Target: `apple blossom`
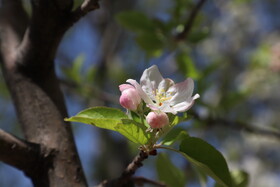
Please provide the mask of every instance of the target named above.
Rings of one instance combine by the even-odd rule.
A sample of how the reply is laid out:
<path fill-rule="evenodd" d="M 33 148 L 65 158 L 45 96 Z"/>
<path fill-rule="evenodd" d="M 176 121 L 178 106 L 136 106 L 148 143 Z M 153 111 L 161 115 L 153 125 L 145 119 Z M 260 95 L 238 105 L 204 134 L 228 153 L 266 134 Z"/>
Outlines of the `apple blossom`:
<path fill-rule="evenodd" d="M 183 112 L 187 110 L 194 104 L 194 100 L 200 97 L 198 93 L 192 96 L 194 87 L 194 83 L 192 79 L 188 78 L 184 81 L 176 84 L 170 79 L 166 78 L 164 79 L 159 71 L 157 66 L 154 65 L 144 71 L 142 75 L 140 80 L 140 84 L 136 81 L 132 79 L 128 79 L 127 82 L 134 86 L 140 96 L 144 101 L 147 105 L 147 106 L 153 110 L 159 110 L 163 112 L 177 114 L 177 112 Z"/>
<path fill-rule="evenodd" d="M 123 106 L 125 108 L 133 111 L 137 110 L 138 105 L 141 103 L 141 98 L 138 93 L 136 89 L 131 85 L 127 84 L 123 84 L 119 86 L 119 88 L 122 93 L 119 100 L 122 107 Z"/>
<path fill-rule="evenodd" d="M 167 114 L 163 112 L 157 111 L 151 111 L 153 112 L 148 112 L 150 113 L 146 116 L 146 120 L 147 122 L 150 126 L 150 127 L 154 129 L 155 128 L 161 128 L 169 124 L 169 120 Z"/>

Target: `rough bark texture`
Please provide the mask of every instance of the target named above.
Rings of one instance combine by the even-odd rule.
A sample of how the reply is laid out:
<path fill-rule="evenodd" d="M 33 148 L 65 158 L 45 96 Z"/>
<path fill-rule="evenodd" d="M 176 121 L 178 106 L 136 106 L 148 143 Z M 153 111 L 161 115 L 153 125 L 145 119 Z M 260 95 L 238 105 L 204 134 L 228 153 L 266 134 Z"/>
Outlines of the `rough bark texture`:
<path fill-rule="evenodd" d="M 86 0 L 77 10 L 71 11 L 73 2 L 70 0 L 32 0 L 32 15 L 29 21 L 22 7 L 20 0 L 2 0 L 0 3 L 0 59 L 4 76 L 12 96 L 17 112 L 18 117 L 24 133 L 26 140 L 22 142 L 15 138 L 7 138 L 6 133 L 0 133 L 0 152 L 20 153 L 26 156 L 22 157 L 6 158 L 10 155 L 3 154 L 0 158 L 1 160 L 22 170 L 30 177 L 34 185 L 42 187 L 53 186 L 87 186 L 86 181 L 81 166 L 74 142 L 70 125 L 63 120 L 67 115 L 63 95 L 59 87 L 59 83 L 55 74 L 54 65 L 54 58 L 59 43 L 64 33 L 72 24 L 89 11 L 99 7 L 96 1 L 90 1 Z M 24 162 L 27 157 L 34 158 L 27 164 L 19 164 Z M 12 147 L 15 145 L 18 149 Z"/>

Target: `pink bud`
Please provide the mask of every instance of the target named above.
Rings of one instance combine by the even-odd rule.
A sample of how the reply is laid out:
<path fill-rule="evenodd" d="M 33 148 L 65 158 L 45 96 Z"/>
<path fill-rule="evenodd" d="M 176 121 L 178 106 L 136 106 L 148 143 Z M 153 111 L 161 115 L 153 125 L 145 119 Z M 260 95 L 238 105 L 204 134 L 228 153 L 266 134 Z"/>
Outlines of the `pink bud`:
<path fill-rule="evenodd" d="M 131 110 L 135 111 L 136 109 L 137 111 L 137 108 L 141 101 L 141 99 L 138 93 L 134 87 L 130 88 L 128 88 L 123 90 L 119 100 L 121 105 L 125 108 Z"/>
<path fill-rule="evenodd" d="M 163 112 L 150 112 L 146 117 L 146 119 L 151 128 L 161 128 L 169 124 L 169 120 L 167 114 Z"/>

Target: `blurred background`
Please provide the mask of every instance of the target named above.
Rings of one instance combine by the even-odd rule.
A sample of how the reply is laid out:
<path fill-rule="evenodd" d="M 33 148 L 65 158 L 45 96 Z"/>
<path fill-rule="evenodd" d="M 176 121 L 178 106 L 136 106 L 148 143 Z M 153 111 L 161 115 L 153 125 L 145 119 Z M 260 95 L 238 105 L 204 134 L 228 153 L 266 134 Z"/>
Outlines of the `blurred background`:
<path fill-rule="evenodd" d="M 207 141 L 221 151 L 229 164 L 230 170 L 235 172 L 249 187 L 278 187 L 280 183 L 280 13 L 280 0 L 207 0 L 197 16 L 190 33 L 185 37 L 177 37 L 184 29 L 185 25 L 198 0 L 124 0 L 118 1 L 102 0 L 100 9 L 87 15 L 71 28 L 64 37 L 57 52 L 56 61 L 56 68 L 66 100 L 69 116 L 73 115 L 86 108 L 96 106 L 107 106 L 121 108 L 118 102 L 119 94 L 118 85 L 122 84 L 129 78 L 139 80 L 144 69 L 156 64 L 159 68 L 164 77 L 169 77 L 178 82 L 190 77 L 195 80 L 195 92 L 201 95 L 192 109 L 188 112 L 190 120 L 177 126 L 186 129 L 190 135 L 199 137 Z M 93 186 L 105 179 L 110 179 L 118 177 L 122 171 L 138 152 L 137 147 L 128 142 L 119 134 L 98 129 L 89 125 L 74 123 L 73 126 L 76 143 L 89 185 Z M 137 171 L 136 176 L 142 176 L 155 180 L 166 180 L 160 169 L 163 161 L 173 167 L 172 171 L 177 172 L 176 176 L 169 176 L 172 184 L 178 186 L 214 186 L 214 181 L 209 178 L 207 182 L 196 176 L 197 172 L 179 155 L 160 151 L 160 157 L 152 157 L 144 162 L 144 166 Z M 1 74 L 0 76 L 0 120 L 1 128 L 22 138 L 21 130 L 16 117 L 14 108 Z M 22 172 L 0 162 L 0 187 L 27 187 L 32 186 L 31 182 Z M 31 14 L 30 1 L 22 0 L 27 12 Z M 74 8 L 83 1 L 75 0 Z"/>

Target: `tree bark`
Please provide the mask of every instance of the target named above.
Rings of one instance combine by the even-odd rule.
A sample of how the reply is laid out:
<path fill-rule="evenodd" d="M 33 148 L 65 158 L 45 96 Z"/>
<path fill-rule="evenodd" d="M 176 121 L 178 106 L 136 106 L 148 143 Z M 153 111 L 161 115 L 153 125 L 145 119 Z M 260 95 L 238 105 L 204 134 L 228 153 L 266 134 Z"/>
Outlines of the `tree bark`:
<path fill-rule="evenodd" d="M 22 159 L 17 161 L 13 160 L 8 161 L 0 157 L 5 162 L 19 168 L 24 171 L 27 176 L 31 178 L 34 186 L 46 187 L 51 186 L 67 187 L 72 186 L 87 186 L 75 145 L 70 125 L 63 120 L 67 115 L 63 95 L 60 89 L 58 80 L 55 74 L 54 63 L 55 54 L 59 43 L 64 33 L 72 24 L 89 11 L 98 8 L 98 2 L 86 0 L 77 10 L 72 11 L 72 6 L 73 2 L 69 0 L 32 0 L 32 14 L 29 21 L 24 11 L 20 0 L 2 0 L 0 3 L 0 59 L 4 76 L 13 99 L 21 126 L 27 142 L 38 145 L 39 149 L 39 153 L 34 156 L 32 152 L 28 152 L 29 157 L 35 156 L 39 159 L 34 159 L 28 166 L 20 167 L 15 163 L 25 162 L 26 157 L 19 157 Z M 26 144 L 21 142 L 18 144 L 24 146 L 17 151 L 25 150 Z M 0 146 L 0 151 L 7 150 L 7 146 Z M 7 138 L 0 138 L 3 141 L 7 141 Z M 11 145 L 6 142 L 5 145 Z"/>

